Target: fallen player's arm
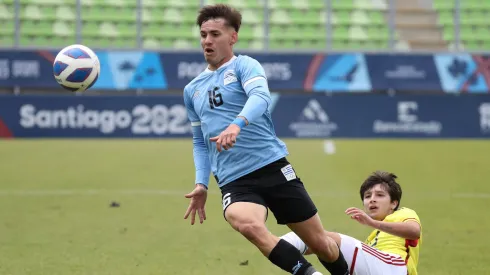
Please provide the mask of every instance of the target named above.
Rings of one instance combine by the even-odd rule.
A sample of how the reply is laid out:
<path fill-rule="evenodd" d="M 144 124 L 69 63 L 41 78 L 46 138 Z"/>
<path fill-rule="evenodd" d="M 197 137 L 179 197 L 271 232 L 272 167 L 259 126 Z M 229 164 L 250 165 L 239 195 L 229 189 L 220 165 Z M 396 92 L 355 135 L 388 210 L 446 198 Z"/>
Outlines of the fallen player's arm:
<path fill-rule="evenodd" d="M 420 237 L 421 228 L 419 223 L 413 220 L 409 220 L 402 222 L 391 222 L 377 221 L 375 220 L 372 225 L 375 229 L 406 239 L 411 240 L 418 240 Z"/>
<path fill-rule="evenodd" d="M 364 211 L 354 207 L 350 207 L 345 211 L 347 215 L 351 216 L 351 218 L 357 220 L 359 223 L 387 233 L 396 236 L 410 240 L 416 240 L 420 238 L 420 233 L 421 229 L 420 225 L 415 218 L 408 218 L 401 222 L 387 222 L 383 221 L 375 220 L 368 215 Z"/>

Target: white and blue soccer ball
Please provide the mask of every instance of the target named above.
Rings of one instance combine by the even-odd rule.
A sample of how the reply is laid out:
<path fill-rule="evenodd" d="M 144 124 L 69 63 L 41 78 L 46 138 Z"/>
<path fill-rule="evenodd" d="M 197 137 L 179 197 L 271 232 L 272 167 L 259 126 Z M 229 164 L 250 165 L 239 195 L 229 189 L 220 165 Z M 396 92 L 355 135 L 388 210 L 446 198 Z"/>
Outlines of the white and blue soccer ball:
<path fill-rule="evenodd" d="M 96 54 L 88 47 L 76 44 L 65 47 L 58 53 L 53 64 L 53 71 L 56 81 L 64 88 L 73 92 L 82 92 L 93 86 L 96 82 L 100 73 L 100 63 Z"/>

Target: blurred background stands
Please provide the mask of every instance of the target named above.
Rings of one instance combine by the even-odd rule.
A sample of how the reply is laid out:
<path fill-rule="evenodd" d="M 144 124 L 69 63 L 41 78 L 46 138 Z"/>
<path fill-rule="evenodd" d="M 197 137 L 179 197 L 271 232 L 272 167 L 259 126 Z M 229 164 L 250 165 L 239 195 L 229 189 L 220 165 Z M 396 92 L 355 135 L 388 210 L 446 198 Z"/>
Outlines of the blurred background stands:
<path fill-rule="evenodd" d="M 195 49 L 199 47 L 199 33 L 194 21 L 200 5 L 220 2 L 232 4 L 243 13 L 244 23 L 240 32 L 240 41 L 236 48 L 262 50 L 356 50 L 406 51 L 415 50 L 443 51 L 452 50 L 467 50 L 482 51 L 490 48 L 490 1 L 474 0 L 420 0 L 416 1 L 396 0 L 244 0 L 205 1 L 189 0 L 82 0 L 78 3 L 74 0 L 0 0 L 0 46 L 5 47 L 43 47 L 58 48 L 75 43 L 82 43 L 94 48 L 142 48 L 151 50 L 170 49 Z M 77 22 L 81 27 L 78 36 Z"/>

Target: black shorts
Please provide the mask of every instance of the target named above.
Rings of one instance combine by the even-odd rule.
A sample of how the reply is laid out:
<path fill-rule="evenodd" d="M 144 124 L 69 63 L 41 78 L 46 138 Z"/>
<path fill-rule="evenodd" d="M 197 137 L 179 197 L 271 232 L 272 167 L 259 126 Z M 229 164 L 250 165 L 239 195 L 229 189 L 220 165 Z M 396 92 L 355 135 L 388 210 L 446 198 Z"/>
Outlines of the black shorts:
<path fill-rule="evenodd" d="M 229 205 L 236 202 L 250 202 L 259 204 L 269 208 L 274 215 L 278 224 L 285 224 L 301 222 L 307 220 L 312 217 L 317 213 L 317 209 L 307 192 L 303 184 L 286 158 L 283 158 L 225 185 L 221 188 L 223 205 L 223 214 Z"/>

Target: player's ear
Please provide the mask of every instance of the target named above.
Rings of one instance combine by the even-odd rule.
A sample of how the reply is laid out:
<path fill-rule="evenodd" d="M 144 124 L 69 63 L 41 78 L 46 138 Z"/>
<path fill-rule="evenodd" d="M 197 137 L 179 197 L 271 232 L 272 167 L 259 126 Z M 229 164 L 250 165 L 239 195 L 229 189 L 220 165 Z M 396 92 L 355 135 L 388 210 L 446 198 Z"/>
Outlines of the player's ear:
<path fill-rule="evenodd" d="M 235 31 L 233 31 L 231 35 L 230 45 L 233 45 L 237 43 L 238 37 L 238 33 Z"/>
<path fill-rule="evenodd" d="M 394 211 L 398 206 L 399 202 L 395 200 L 396 201 L 392 201 L 391 204 L 391 210 Z"/>

